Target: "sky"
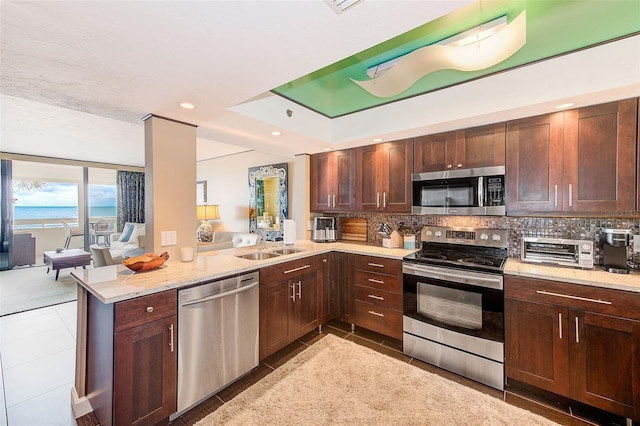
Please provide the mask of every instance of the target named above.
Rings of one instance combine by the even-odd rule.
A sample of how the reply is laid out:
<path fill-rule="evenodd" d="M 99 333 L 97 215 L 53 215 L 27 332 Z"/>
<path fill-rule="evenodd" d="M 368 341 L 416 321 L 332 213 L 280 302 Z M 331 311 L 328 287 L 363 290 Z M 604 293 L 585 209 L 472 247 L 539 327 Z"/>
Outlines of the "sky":
<path fill-rule="evenodd" d="M 14 189 L 15 206 L 78 206 L 78 185 L 73 183 L 49 182 L 42 190 L 30 191 L 18 190 Z M 104 185 L 92 184 L 89 186 L 90 196 L 89 204 L 92 206 L 116 206 L 116 185 Z"/>

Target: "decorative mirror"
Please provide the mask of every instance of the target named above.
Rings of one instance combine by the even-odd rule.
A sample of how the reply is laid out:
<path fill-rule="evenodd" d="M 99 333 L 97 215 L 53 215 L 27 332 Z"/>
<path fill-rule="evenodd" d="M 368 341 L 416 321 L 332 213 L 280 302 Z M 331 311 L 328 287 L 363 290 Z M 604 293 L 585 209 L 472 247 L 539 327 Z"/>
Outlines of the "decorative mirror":
<path fill-rule="evenodd" d="M 264 238 L 275 239 L 282 236 L 282 221 L 288 217 L 288 170 L 287 163 L 278 164 L 249 168 L 248 178 L 249 182 L 249 232 L 256 232 L 261 234 Z"/>

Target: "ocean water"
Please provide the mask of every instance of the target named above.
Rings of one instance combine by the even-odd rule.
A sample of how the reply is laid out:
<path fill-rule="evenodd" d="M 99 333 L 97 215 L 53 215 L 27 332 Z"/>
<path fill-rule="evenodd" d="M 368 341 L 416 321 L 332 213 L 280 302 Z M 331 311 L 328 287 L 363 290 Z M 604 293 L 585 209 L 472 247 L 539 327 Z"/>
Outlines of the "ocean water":
<path fill-rule="evenodd" d="M 14 206 L 14 220 L 39 219 L 78 218 L 78 209 L 74 206 Z M 116 206 L 94 206 L 90 208 L 90 217 L 115 217 L 117 214 Z"/>

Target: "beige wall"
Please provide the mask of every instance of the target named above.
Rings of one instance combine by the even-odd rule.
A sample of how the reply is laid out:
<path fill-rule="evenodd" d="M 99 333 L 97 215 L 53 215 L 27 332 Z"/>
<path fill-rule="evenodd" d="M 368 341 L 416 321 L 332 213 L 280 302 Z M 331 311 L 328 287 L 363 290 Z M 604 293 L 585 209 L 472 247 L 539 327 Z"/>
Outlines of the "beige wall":
<path fill-rule="evenodd" d="M 286 162 L 288 166 L 288 188 L 289 218 L 296 220 L 297 230 L 296 235 L 298 239 L 306 239 L 305 223 L 308 219 L 308 192 L 309 188 L 308 171 L 308 156 L 291 157 L 251 151 L 203 161 L 197 163 L 197 180 L 207 180 L 207 196 L 208 204 L 220 204 L 220 220 L 211 221 L 214 230 L 248 232 L 249 226 L 249 219 L 248 168 Z M 197 229 L 198 223 L 194 219 L 193 229 Z"/>
<path fill-rule="evenodd" d="M 196 229 L 193 225 L 196 221 L 196 127 L 157 117 L 151 117 L 145 121 L 145 203 L 146 243 L 148 250 L 158 254 L 167 251 L 171 259 L 180 260 L 180 247 L 190 246 L 196 248 Z M 161 233 L 165 231 L 177 231 L 176 245 L 161 246 Z"/>

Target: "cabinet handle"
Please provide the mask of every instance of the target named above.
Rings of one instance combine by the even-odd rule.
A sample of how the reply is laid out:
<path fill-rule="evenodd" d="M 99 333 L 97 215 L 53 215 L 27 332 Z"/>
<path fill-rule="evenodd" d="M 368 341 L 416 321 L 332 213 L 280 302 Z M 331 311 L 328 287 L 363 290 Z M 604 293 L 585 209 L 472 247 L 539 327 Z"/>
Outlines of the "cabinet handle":
<path fill-rule="evenodd" d="M 292 293 L 291 295 L 292 301 L 296 302 L 295 301 L 295 283 L 292 283 L 291 285 Z"/>
<path fill-rule="evenodd" d="M 295 268 L 290 270 L 284 271 L 284 274 L 287 274 L 298 271 L 308 268 L 312 265 L 308 264 L 297 268 Z"/>
<path fill-rule="evenodd" d="M 463 165 L 459 163 L 458 165 L 457 163 L 457 168 L 462 168 Z"/>
<path fill-rule="evenodd" d="M 575 320 L 575 327 L 576 339 L 576 343 L 579 343 L 579 319 L 576 315 Z"/>
<path fill-rule="evenodd" d="M 558 184 L 554 185 L 554 207 L 557 207 L 558 203 Z"/>
<path fill-rule="evenodd" d="M 453 166 L 450 164 L 449 163 L 446 167 L 447 169 L 451 169 Z"/>
<path fill-rule="evenodd" d="M 382 301 L 384 301 L 384 297 L 376 296 L 378 295 L 369 294 L 368 297 L 374 299 Z"/>
<path fill-rule="evenodd" d="M 562 339 L 563 339 L 562 330 L 562 314 L 560 313 L 558 314 L 559 318 L 559 338 Z"/>
<path fill-rule="evenodd" d="M 297 283 L 298 287 L 298 294 L 297 292 L 298 299 L 301 299 L 301 280 Z"/>
<path fill-rule="evenodd" d="M 383 280 L 379 280 L 371 278 L 369 278 L 368 281 L 371 282 L 378 284 L 384 284 L 384 281 Z"/>
<path fill-rule="evenodd" d="M 613 303 L 611 302 L 598 299 L 585 298 L 583 297 L 568 295 L 550 292 L 548 292 L 544 290 L 537 290 L 536 293 L 539 294 L 552 296 L 565 298 L 590 302 L 603 304 L 610 305 Z"/>
<path fill-rule="evenodd" d="M 369 314 L 375 315 L 380 317 L 384 317 L 384 314 L 383 313 L 379 313 L 374 311 L 370 311 L 372 310 L 368 311 Z"/>
<path fill-rule="evenodd" d="M 149 306 L 147 307 L 146 308 L 146 312 L 148 313 L 152 313 L 154 309 L 153 306 Z"/>
<path fill-rule="evenodd" d="M 169 345 L 171 349 L 171 352 L 174 352 L 174 325 L 172 324 L 169 325 L 170 336 L 170 340 Z"/>
<path fill-rule="evenodd" d="M 572 207 L 572 184 L 569 184 L 569 207 Z"/>
<path fill-rule="evenodd" d="M 380 196 L 379 192 L 377 192 L 376 199 L 376 207 L 379 208 L 380 206 Z"/>
<path fill-rule="evenodd" d="M 384 268 L 384 265 L 376 263 L 370 263 L 372 262 L 368 263 L 368 266 L 370 266 Z"/>
<path fill-rule="evenodd" d="M 383 208 L 386 208 L 386 192 L 383 192 Z"/>
<path fill-rule="evenodd" d="M 328 208 L 332 207 L 331 206 L 331 194 L 328 194 L 327 205 Z"/>
<path fill-rule="evenodd" d="M 332 199 L 333 197 L 332 207 L 335 208 L 336 206 L 336 196 L 334 192 Z"/>

